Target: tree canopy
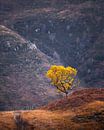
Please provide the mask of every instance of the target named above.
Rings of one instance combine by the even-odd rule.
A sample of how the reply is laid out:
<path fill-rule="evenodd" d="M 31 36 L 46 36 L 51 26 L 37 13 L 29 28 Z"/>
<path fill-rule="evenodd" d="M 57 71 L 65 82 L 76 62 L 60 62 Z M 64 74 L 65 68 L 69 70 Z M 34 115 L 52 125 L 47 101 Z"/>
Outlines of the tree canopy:
<path fill-rule="evenodd" d="M 51 66 L 49 70 L 48 70 L 46 75 L 48 79 L 49 77 L 50 80 L 52 85 L 56 87 L 59 92 L 62 92 L 66 94 L 67 97 L 68 91 L 71 87 L 72 87 L 77 74 L 77 70 L 74 68 L 69 66 L 67 67 L 54 65 L 52 66 Z"/>

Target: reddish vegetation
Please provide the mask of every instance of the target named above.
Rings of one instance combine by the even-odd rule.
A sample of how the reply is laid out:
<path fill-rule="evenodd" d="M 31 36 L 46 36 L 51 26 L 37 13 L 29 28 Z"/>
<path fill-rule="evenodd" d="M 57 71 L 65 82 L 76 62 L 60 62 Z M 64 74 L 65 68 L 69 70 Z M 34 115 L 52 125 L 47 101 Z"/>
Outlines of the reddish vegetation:
<path fill-rule="evenodd" d="M 50 129 L 57 130 L 102 130 L 104 129 L 104 89 L 83 89 L 85 90 L 81 90 L 73 92 L 68 98 L 69 99 L 63 99 L 50 104 L 47 106 L 37 110 L 25 111 L 21 111 L 1 112 L 0 115 L 0 130 L 19 130 L 23 129 L 28 130 L 52 130 Z M 18 116 L 19 113 L 19 118 Z"/>
<path fill-rule="evenodd" d="M 57 110 L 71 108 L 75 108 L 80 106 L 83 105 L 87 104 L 94 101 L 104 101 L 104 88 L 99 88 L 93 89 L 94 88 L 90 89 L 84 89 L 78 90 L 69 95 L 69 97 L 67 99 L 65 98 L 61 100 L 57 100 L 55 103 L 51 103 L 48 105 L 42 108 L 49 110 Z"/>

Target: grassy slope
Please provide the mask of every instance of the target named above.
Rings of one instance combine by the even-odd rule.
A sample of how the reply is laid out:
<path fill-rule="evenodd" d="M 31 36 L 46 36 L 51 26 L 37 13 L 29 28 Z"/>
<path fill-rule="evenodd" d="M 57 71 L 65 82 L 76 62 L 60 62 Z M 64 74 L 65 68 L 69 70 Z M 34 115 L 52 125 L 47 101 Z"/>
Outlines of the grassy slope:
<path fill-rule="evenodd" d="M 20 114 L 23 121 L 23 123 L 22 123 L 26 129 L 27 130 L 71 130 L 103 130 L 104 128 L 104 89 L 87 89 L 83 90 L 80 90 L 73 93 L 67 98 L 69 99 L 63 99 L 50 104 L 40 109 L 28 111 L 19 111 Z M 0 115 L 0 130 L 11 130 L 16 129 L 16 125 L 14 119 L 14 115 L 16 114 L 16 110 L 15 112 L 11 111 L 12 112 L 1 112 Z"/>

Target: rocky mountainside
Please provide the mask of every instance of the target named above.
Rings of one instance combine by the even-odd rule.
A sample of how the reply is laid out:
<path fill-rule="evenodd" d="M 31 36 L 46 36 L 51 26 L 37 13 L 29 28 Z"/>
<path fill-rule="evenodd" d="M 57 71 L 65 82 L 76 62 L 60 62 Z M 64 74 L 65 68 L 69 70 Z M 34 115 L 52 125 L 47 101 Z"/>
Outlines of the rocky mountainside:
<path fill-rule="evenodd" d="M 4 26 L 0 26 L 0 110 L 22 109 L 29 109 L 34 108 L 40 105 L 44 104 L 56 97 L 56 95 L 54 91 L 50 89 L 48 83 L 46 82 L 45 75 L 46 70 L 50 67 L 50 65 L 55 63 L 53 59 L 51 58 L 50 58 L 40 51 L 39 51 L 35 45 L 35 44 L 30 43 L 13 31 L 12 31 Z"/>
<path fill-rule="evenodd" d="M 85 87 L 104 87 L 104 42 L 103 44 L 104 38 L 104 1 L 102 0 L 63 0 L 59 2 L 58 0 L 21 0 L 5 0 L 0 0 L 0 56 L 0 83 L 1 81 L 0 87 L 1 91 L 0 96 L 0 103 L 1 109 L 15 107 L 20 108 L 18 103 L 22 106 L 25 104 L 27 106 L 36 105 L 40 102 L 41 105 L 53 98 L 55 98 L 55 94 L 48 88 L 48 84 L 44 78 L 44 73 L 50 65 L 57 63 L 58 64 L 60 63 L 66 66 L 70 65 L 78 69 L 78 76 L 81 82 L 81 85 Z M 13 97 L 17 97 L 15 101 L 13 101 Z M 5 103 L 8 106 L 4 106 Z"/>
<path fill-rule="evenodd" d="M 51 1 L 50 0 L 40 1 L 35 0 L 31 2 L 27 0 L 25 3 L 24 1 L 20 2 L 14 1 L 14 3 L 9 2 L 8 0 L 8 4 L 2 2 L 2 8 L 4 9 L 0 9 L 6 14 L 4 19 L 3 17 L 0 22 L 4 24 L 7 26 L 16 31 L 21 35 L 32 42 L 36 42 L 35 43 L 39 49 L 47 55 L 52 57 L 57 56 L 55 57 L 60 57 L 61 61 L 65 66 L 70 65 L 76 67 L 79 71 L 79 76 L 83 84 L 83 86 L 103 87 L 104 85 L 103 79 L 104 71 L 103 69 L 104 65 L 104 54 L 103 52 L 104 46 L 103 42 L 104 38 L 104 23 L 104 1 L 100 0 L 101 1 L 87 0 L 73 0 L 75 1 L 69 0 L 62 0 L 62 2 L 58 2 L 57 0 Z M 10 11 L 5 11 L 5 4 L 8 5 L 8 10 Z M 16 9 L 12 7 L 16 6 Z M 24 7 L 23 9 L 21 8 Z"/>

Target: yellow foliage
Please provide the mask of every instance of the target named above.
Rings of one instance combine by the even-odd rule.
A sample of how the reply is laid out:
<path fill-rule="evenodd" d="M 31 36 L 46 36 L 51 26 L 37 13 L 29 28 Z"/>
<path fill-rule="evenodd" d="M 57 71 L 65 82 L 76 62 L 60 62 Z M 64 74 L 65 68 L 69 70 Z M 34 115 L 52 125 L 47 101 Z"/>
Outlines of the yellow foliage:
<path fill-rule="evenodd" d="M 69 67 L 59 66 L 54 65 L 52 66 L 51 66 L 49 70 L 48 70 L 46 75 L 48 79 L 49 78 L 51 80 L 51 84 L 55 86 L 58 90 L 67 94 L 67 90 L 69 90 L 73 84 L 75 78 L 77 74 L 77 70 L 75 68 L 68 66 Z"/>

